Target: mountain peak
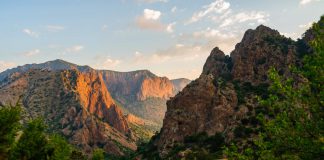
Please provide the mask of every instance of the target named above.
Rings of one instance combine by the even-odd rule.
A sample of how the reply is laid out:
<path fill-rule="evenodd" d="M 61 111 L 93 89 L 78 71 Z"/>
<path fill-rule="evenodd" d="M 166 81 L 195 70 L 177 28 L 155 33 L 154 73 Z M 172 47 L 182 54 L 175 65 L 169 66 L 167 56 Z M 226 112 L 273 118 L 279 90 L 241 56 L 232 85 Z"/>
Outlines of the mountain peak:
<path fill-rule="evenodd" d="M 47 63 L 57 63 L 70 64 L 74 64 L 72 63 L 71 63 L 62 59 L 55 59 L 55 60 L 44 62 Z"/>
<path fill-rule="evenodd" d="M 276 30 L 272 29 L 269 27 L 263 25 L 259 25 L 256 29 L 250 29 L 246 31 L 244 35 L 241 43 L 250 43 L 261 40 L 266 37 L 275 37 L 280 36 L 280 33 Z"/>
<path fill-rule="evenodd" d="M 214 76 L 218 76 L 224 69 L 225 63 L 224 65 L 225 55 L 223 51 L 222 51 L 217 47 L 215 47 L 211 52 L 209 57 L 207 59 L 205 64 L 203 68 L 203 74 L 207 75 L 209 74 L 213 74 Z"/>

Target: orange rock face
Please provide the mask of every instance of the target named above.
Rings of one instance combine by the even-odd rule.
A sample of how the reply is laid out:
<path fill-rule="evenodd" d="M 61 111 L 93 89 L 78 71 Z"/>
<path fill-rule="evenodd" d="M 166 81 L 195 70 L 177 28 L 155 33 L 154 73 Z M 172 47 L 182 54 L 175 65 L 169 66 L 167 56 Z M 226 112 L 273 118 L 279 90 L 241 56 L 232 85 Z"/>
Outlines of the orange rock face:
<path fill-rule="evenodd" d="M 152 78 L 144 79 L 141 85 L 139 93 L 137 93 L 137 99 L 142 100 L 144 100 L 150 97 L 157 97 L 165 99 L 167 99 L 173 95 L 173 89 L 174 91 L 173 85 L 170 80 L 164 77 L 160 78 L 161 77 L 155 77 L 157 78 Z"/>
<path fill-rule="evenodd" d="M 94 71 L 89 73 L 78 73 L 76 83 L 75 89 L 77 94 L 78 93 L 81 104 L 83 104 L 90 113 L 107 122 L 122 133 L 128 133 L 129 129 L 128 125 L 126 121 L 123 117 L 122 111 L 117 107 L 109 93 L 102 78 L 102 75 Z"/>

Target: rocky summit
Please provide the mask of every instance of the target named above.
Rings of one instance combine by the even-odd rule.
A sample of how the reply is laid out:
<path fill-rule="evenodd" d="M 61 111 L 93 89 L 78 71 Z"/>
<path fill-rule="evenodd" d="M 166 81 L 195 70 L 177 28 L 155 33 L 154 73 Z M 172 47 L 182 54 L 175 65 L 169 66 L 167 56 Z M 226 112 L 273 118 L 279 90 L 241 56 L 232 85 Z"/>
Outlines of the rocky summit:
<path fill-rule="evenodd" d="M 277 31 L 265 26 L 261 25 L 255 29 L 246 31 L 241 42 L 236 45 L 230 56 L 226 55 L 217 47 L 213 49 L 204 66 L 202 73 L 199 78 L 193 81 L 174 97 L 167 102 L 167 110 L 161 131 L 154 141 L 154 145 L 156 146 L 161 157 L 165 157 L 175 147 L 184 142 L 185 137 L 196 135 L 200 133 L 206 133 L 211 136 L 221 132 L 224 136 L 227 143 L 234 139 L 238 140 L 240 138 L 236 129 L 243 125 L 249 127 L 256 127 L 255 121 L 259 108 L 256 96 L 267 96 L 265 94 L 269 85 L 268 71 L 272 66 L 278 70 L 280 75 L 285 75 L 289 74 L 289 66 L 294 65 L 300 65 L 300 57 L 301 43 L 304 47 L 307 42 L 306 38 L 297 42 L 283 36 Z M 304 37 L 310 37 L 307 33 Z M 248 142 L 237 142 L 240 143 L 250 143 Z"/>

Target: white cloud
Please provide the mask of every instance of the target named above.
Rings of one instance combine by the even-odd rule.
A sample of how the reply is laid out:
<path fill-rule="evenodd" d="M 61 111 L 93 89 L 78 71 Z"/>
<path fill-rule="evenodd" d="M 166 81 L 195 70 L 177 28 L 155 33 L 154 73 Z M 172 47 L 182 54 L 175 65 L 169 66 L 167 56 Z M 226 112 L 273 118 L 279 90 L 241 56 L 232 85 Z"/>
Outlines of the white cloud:
<path fill-rule="evenodd" d="M 136 18 L 135 22 L 138 28 L 139 27 L 141 29 L 151 30 L 160 31 L 164 31 L 170 33 L 172 33 L 174 30 L 174 24 L 175 26 L 176 22 L 171 23 L 166 25 L 166 24 L 161 23 L 160 18 L 162 14 L 160 11 L 148 9 L 144 9 L 142 15 Z"/>
<path fill-rule="evenodd" d="M 161 15 L 161 12 L 159 11 L 148 9 L 144 9 L 143 14 L 142 16 L 136 18 L 136 24 L 139 28 L 143 29 L 156 30 L 163 30 L 164 26 L 163 25 L 160 21 L 159 19 Z"/>
<path fill-rule="evenodd" d="M 177 11 L 177 7 L 175 5 L 171 10 L 172 13 L 175 13 Z"/>
<path fill-rule="evenodd" d="M 209 54 L 210 50 L 208 47 L 199 45 L 191 45 L 177 44 L 175 45 L 170 47 L 166 49 L 160 50 L 148 55 L 145 55 L 139 52 L 135 52 L 135 54 L 133 62 L 136 64 L 140 64 L 144 63 L 149 64 L 160 64 L 166 62 L 170 60 L 177 61 L 190 61 L 194 60 L 198 58 L 204 57 Z"/>
<path fill-rule="evenodd" d="M 299 4 L 301 5 L 305 5 L 315 1 L 321 1 L 319 0 L 301 0 Z"/>
<path fill-rule="evenodd" d="M 223 33 L 219 30 L 215 29 L 212 29 L 208 27 L 206 30 L 198 31 L 193 33 L 193 36 L 199 38 L 203 37 L 204 38 L 212 38 L 214 37 L 226 39 L 235 37 L 235 35 L 234 34 L 229 32 L 227 33 Z"/>
<path fill-rule="evenodd" d="M 227 17 L 220 25 L 220 27 L 226 27 L 237 23 L 241 23 L 249 21 L 256 21 L 258 23 L 264 23 L 268 20 L 269 14 L 265 13 L 266 12 L 256 11 L 252 11 L 248 12 L 241 12 L 231 16 Z"/>
<path fill-rule="evenodd" d="M 176 24 L 176 22 L 174 22 L 169 24 L 166 26 L 166 30 L 169 34 L 170 33 L 174 32 L 174 27 Z"/>
<path fill-rule="evenodd" d="M 207 29 L 199 31 L 193 32 L 192 35 L 184 35 L 183 39 L 191 39 L 195 40 L 196 39 L 200 39 L 204 41 L 206 41 L 203 45 L 204 47 L 209 49 L 210 51 L 215 47 L 217 46 L 218 47 L 226 54 L 228 54 L 234 49 L 235 45 L 235 44 L 239 42 L 243 34 L 243 33 L 235 31 L 220 30 L 218 29 L 207 28 Z"/>
<path fill-rule="evenodd" d="M 186 46 L 183 44 L 175 44 L 177 45 L 174 47 L 179 48 Z"/>
<path fill-rule="evenodd" d="M 225 1 L 226 0 L 216 0 L 210 4 L 206 6 L 203 6 L 203 10 L 199 11 L 200 12 L 195 12 L 191 18 L 188 22 L 187 24 L 196 22 L 203 18 L 209 14 L 214 13 L 222 13 L 226 11 L 230 8 L 230 3 Z"/>
<path fill-rule="evenodd" d="M 108 58 L 104 61 L 103 65 L 105 68 L 112 67 L 114 67 L 121 63 L 121 61 L 120 60 L 116 60 L 109 58 Z"/>
<path fill-rule="evenodd" d="M 138 68 L 145 68 L 151 70 L 159 75 L 167 76 L 170 78 L 175 78 L 184 77 L 193 79 L 198 77 L 201 71 L 203 64 L 210 52 L 212 48 L 211 48 L 197 44 L 190 45 L 180 44 L 173 45 L 168 48 L 156 51 L 156 52 L 145 54 L 139 52 L 135 52 L 134 58 L 130 60 L 130 68 L 134 68 L 135 65 Z M 182 68 L 186 65 L 185 69 Z M 193 68 L 197 69 L 193 71 Z"/>
<path fill-rule="evenodd" d="M 82 51 L 84 48 L 84 46 L 80 45 L 76 45 L 65 49 L 62 54 L 64 55 L 65 54 L 72 53 L 76 53 Z"/>
<path fill-rule="evenodd" d="M 306 29 L 310 28 L 312 26 L 313 22 L 310 22 L 306 24 L 302 24 L 298 26 L 299 28 Z"/>
<path fill-rule="evenodd" d="M 296 39 L 300 38 L 300 34 L 295 32 L 285 33 L 287 32 L 281 32 L 283 33 L 279 33 L 285 36 L 286 37 L 290 37 L 291 39 L 298 40 Z"/>
<path fill-rule="evenodd" d="M 64 30 L 66 28 L 64 26 L 56 25 L 47 25 L 46 27 L 48 31 L 52 32 L 56 32 Z"/>
<path fill-rule="evenodd" d="M 16 64 L 12 62 L 0 61 L 0 72 L 5 71 L 5 70 L 13 67 L 17 65 Z"/>
<path fill-rule="evenodd" d="M 142 56 L 142 53 L 138 51 L 136 51 L 134 55 L 136 56 L 134 57 L 138 57 Z"/>
<path fill-rule="evenodd" d="M 93 65 L 94 68 L 99 69 L 115 69 L 115 67 L 116 67 L 123 61 L 116 59 L 112 59 L 112 58 L 108 56 L 109 57 L 97 57 L 96 59 L 97 63 Z"/>
<path fill-rule="evenodd" d="M 39 37 L 39 34 L 38 33 L 33 31 L 29 29 L 24 29 L 22 30 L 23 32 L 24 33 L 30 36 L 30 37 L 37 38 Z"/>
<path fill-rule="evenodd" d="M 161 13 L 160 11 L 148 9 L 144 9 L 143 14 L 144 18 L 148 20 L 158 20 L 160 18 L 161 14 Z"/>
<path fill-rule="evenodd" d="M 25 56 L 29 57 L 34 56 L 40 53 L 40 50 L 39 49 L 35 49 L 30 51 L 29 51 L 24 54 Z"/>

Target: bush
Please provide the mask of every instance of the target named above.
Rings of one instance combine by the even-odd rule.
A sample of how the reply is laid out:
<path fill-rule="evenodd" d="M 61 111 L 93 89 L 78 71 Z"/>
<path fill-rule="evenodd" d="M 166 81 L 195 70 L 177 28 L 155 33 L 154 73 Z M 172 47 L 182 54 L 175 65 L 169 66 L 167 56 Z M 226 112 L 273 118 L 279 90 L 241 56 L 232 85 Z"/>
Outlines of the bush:
<path fill-rule="evenodd" d="M 241 126 L 239 126 L 234 129 L 234 133 L 235 137 L 240 138 L 244 138 L 248 137 L 252 132 L 253 134 L 253 130 L 251 128 L 240 125 Z"/>
<path fill-rule="evenodd" d="M 103 150 L 98 148 L 99 149 L 96 149 L 93 151 L 92 160 L 104 160 L 104 151 Z"/>

